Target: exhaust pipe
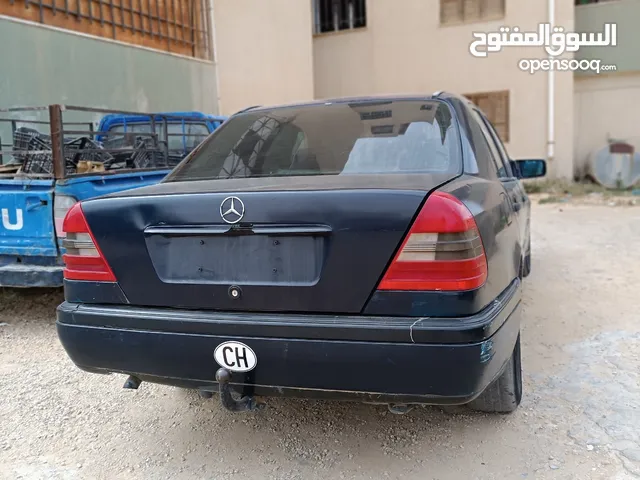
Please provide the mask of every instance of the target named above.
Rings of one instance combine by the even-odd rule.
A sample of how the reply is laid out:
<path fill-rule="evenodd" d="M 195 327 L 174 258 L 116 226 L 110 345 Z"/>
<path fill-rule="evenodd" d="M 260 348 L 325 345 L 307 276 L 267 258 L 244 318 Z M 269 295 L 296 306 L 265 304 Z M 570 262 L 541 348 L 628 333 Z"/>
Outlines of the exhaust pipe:
<path fill-rule="evenodd" d="M 401 415 L 408 413 L 414 408 L 414 405 L 406 404 L 388 404 L 388 408 L 389 412 L 394 414 Z"/>
<path fill-rule="evenodd" d="M 137 377 L 132 375 L 131 374 L 126 381 L 123 386 L 124 389 L 132 389 L 137 390 L 140 385 L 143 382 Z"/>

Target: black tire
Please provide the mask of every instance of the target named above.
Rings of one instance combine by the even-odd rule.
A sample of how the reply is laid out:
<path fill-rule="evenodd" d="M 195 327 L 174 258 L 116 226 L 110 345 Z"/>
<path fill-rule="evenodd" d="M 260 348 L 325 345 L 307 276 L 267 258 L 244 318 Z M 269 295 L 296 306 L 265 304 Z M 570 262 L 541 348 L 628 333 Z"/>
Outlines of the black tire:
<path fill-rule="evenodd" d="M 498 378 L 493 381 L 481 395 L 470 403 L 469 407 L 478 411 L 490 413 L 510 413 L 516 410 L 521 401 L 522 395 L 521 349 L 520 346 L 520 337 L 518 336 L 513 352 L 503 371 Z"/>
<path fill-rule="evenodd" d="M 521 277 L 524 278 L 530 275 L 531 271 L 531 254 L 530 239 L 527 243 L 527 247 L 526 252 L 521 268 Z"/>
<path fill-rule="evenodd" d="M 522 277 L 524 278 L 529 276 L 531 272 L 531 253 L 529 252 L 525 257 L 523 262 L 522 271 Z"/>

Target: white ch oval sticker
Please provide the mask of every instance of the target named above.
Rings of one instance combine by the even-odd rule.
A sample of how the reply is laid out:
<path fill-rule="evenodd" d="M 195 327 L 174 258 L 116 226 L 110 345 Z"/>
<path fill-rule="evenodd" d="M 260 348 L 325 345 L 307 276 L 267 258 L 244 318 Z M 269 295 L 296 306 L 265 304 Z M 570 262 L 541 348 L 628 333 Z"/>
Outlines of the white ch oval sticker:
<path fill-rule="evenodd" d="M 257 358 L 253 350 L 248 346 L 242 343 L 233 341 L 228 341 L 217 346 L 214 352 L 214 359 L 219 365 L 233 372 L 247 372 L 255 368 L 257 364 Z"/>

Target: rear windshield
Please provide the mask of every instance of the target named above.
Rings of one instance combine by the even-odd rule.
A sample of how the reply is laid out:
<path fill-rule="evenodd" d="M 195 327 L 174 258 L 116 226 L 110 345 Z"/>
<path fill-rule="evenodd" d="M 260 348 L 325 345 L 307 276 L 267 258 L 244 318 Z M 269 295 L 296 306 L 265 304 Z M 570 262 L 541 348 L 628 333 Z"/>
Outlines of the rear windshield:
<path fill-rule="evenodd" d="M 274 108 L 251 111 L 232 117 L 202 144 L 169 175 L 167 181 L 311 175 L 421 173 L 455 173 L 461 170 L 460 140 L 449 107 L 441 101 L 394 100 L 388 101 L 325 104 Z"/>

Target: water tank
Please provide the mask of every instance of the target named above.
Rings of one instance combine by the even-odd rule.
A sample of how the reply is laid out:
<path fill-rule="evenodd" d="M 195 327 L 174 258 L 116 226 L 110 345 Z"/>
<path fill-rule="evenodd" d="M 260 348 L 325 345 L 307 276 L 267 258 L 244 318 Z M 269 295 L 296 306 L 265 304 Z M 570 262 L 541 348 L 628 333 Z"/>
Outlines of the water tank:
<path fill-rule="evenodd" d="M 633 146 L 629 144 L 621 142 L 612 142 L 608 146 L 593 152 L 590 156 L 588 164 L 588 174 L 594 181 L 608 188 L 617 189 L 626 189 L 634 186 L 640 182 L 640 153 L 636 152 Z"/>

